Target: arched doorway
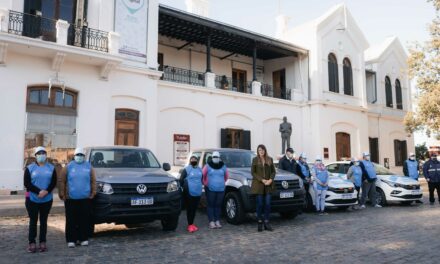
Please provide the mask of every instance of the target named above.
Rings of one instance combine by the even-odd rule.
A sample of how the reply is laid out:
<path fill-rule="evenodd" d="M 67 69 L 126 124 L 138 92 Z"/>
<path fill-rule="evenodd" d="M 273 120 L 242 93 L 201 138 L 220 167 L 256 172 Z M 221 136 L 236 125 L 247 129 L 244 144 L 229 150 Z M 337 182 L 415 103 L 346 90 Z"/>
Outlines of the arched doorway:
<path fill-rule="evenodd" d="M 115 112 L 115 145 L 138 146 L 139 130 L 139 111 L 128 109 L 116 109 Z"/>
<path fill-rule="evenodd" d="M 336 153 L 337 161 L 339 161 L 344 159 L 348 159 L 352 156 L 351 155 L 350 134 L 342 132 L 338 132 L 337 134 L 336 132 Z"/>

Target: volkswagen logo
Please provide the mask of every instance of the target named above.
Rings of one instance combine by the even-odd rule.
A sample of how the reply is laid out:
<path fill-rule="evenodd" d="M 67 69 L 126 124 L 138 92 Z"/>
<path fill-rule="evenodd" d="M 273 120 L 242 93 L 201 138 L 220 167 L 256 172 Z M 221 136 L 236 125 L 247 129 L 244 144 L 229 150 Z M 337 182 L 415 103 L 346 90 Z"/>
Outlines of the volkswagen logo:
<path fill-rule="evenodd" d="M 289 187 L 289 183 L 286 181 L 282 181 L 282 183 L 281 184 L 284 189 L 288 189 Z"/>
<path fill-rule="evenodd" d="M 346 189 L 344 189 L 344 193 L 347 193 L 349 191 Z"/>
<path fill-rule="evenodd" d="M 136 188 L 137 192 L 140 194 L 145 194 L 147 191 L 147 187 L 143 184 L 139 184 Z"/>

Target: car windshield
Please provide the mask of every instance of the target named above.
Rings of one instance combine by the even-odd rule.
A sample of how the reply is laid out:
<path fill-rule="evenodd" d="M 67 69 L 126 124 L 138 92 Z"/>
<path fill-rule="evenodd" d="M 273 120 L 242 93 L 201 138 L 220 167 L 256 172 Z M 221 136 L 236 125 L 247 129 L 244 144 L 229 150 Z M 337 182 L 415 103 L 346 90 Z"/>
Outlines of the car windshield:
<path fill-rule="evenodd" d="M 383 166 L 379 164 L 375 163 L 374 164 L 377 176 L 378 175 L 394 175 L 396 174 L 390 171 L 390 170 Z"/>
<path fill-rule="evenodd" d="M 248 152 L 237 152 L 231 151 L 229 152 L 220 152 L 220 157 L 221 159 L 225 164 L 228 168 L 240 168 L 251 167 L 252 163 L 252 159 L 257 155 L 255 153 L 250 151 Z"/>
<path fill-rule="evenodd" d="M 146 150 L 136 149 L 95 149 L 91 151 L 91 156 L 90 161 L 93 167 L 98 168 L 160 168 L 160 164 L 151 152 Z"/>

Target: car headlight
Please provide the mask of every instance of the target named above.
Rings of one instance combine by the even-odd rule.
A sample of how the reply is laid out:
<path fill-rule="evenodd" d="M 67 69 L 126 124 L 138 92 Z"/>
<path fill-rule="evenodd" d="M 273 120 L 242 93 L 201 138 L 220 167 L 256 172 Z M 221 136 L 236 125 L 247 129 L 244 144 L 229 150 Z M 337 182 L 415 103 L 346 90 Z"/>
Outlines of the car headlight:
<path fill-rule="evenodd" d="M 390 187 L 394 187 L 394 188 L 398 187 L 403 188 L 405 187 L 405 185 L 394 182 L 389 181 L 385 180 L 382 180 L 382 182 L 384 182 L 390 186 Z"/>
<path fill-rule="evenodd" d="M 250 187 L 252 186 L 252 179 L 246 179 L 245 184 L 246 185 Z"/>
<path fill-rule="evenodd" d="M 300 177 L 299 182 L 299 186 L 301 189 L 304 188 L 304 183 L 302 179 Z"/>
<path fill-rule="evenodd" d="M 114 192 L 111 185 L 112 184 L 99 182 L 97 185 L 98 189 L 97 187 L 97 192 L 104 194 L 113 194 Z"/>
<path fill-rule="evenodd" d="M 169 182 L 167 186 L 167 191 L 168 193 L 178 191 L 179 189 L 179 185 L 177 181 L 171 181 L 173 182 Z"/>

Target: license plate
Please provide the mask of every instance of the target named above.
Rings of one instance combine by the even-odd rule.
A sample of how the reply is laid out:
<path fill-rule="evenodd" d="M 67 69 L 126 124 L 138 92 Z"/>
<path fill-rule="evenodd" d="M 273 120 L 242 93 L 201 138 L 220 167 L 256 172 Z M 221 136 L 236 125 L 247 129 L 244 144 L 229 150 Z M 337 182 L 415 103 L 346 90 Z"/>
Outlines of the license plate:
<path fill-rule="evenodd" d="M 342 199 L 351 199 L 352 197 L 352 195 L 350 194 L 342 194 Z"/>
<path fill-rule="evenodd" d="M 143 198 L 131 198 L 131 206 L 136 206 L 149 205 L 153 205 L 154 201 L 153 197 L 147 197 Z"/>
<path fill-rule="evenodd" d="M 280 198 L 292 198 L 294 197 L 294 193 L 292 192 L 281 192 L 280 194 Z"/>
<path fill-rule="evenodd" d="M 412 195 L 416 195 L 420 194 L 420 191 L 418 190 L 414 190 L 416 191 L 412 191 Z"/>

